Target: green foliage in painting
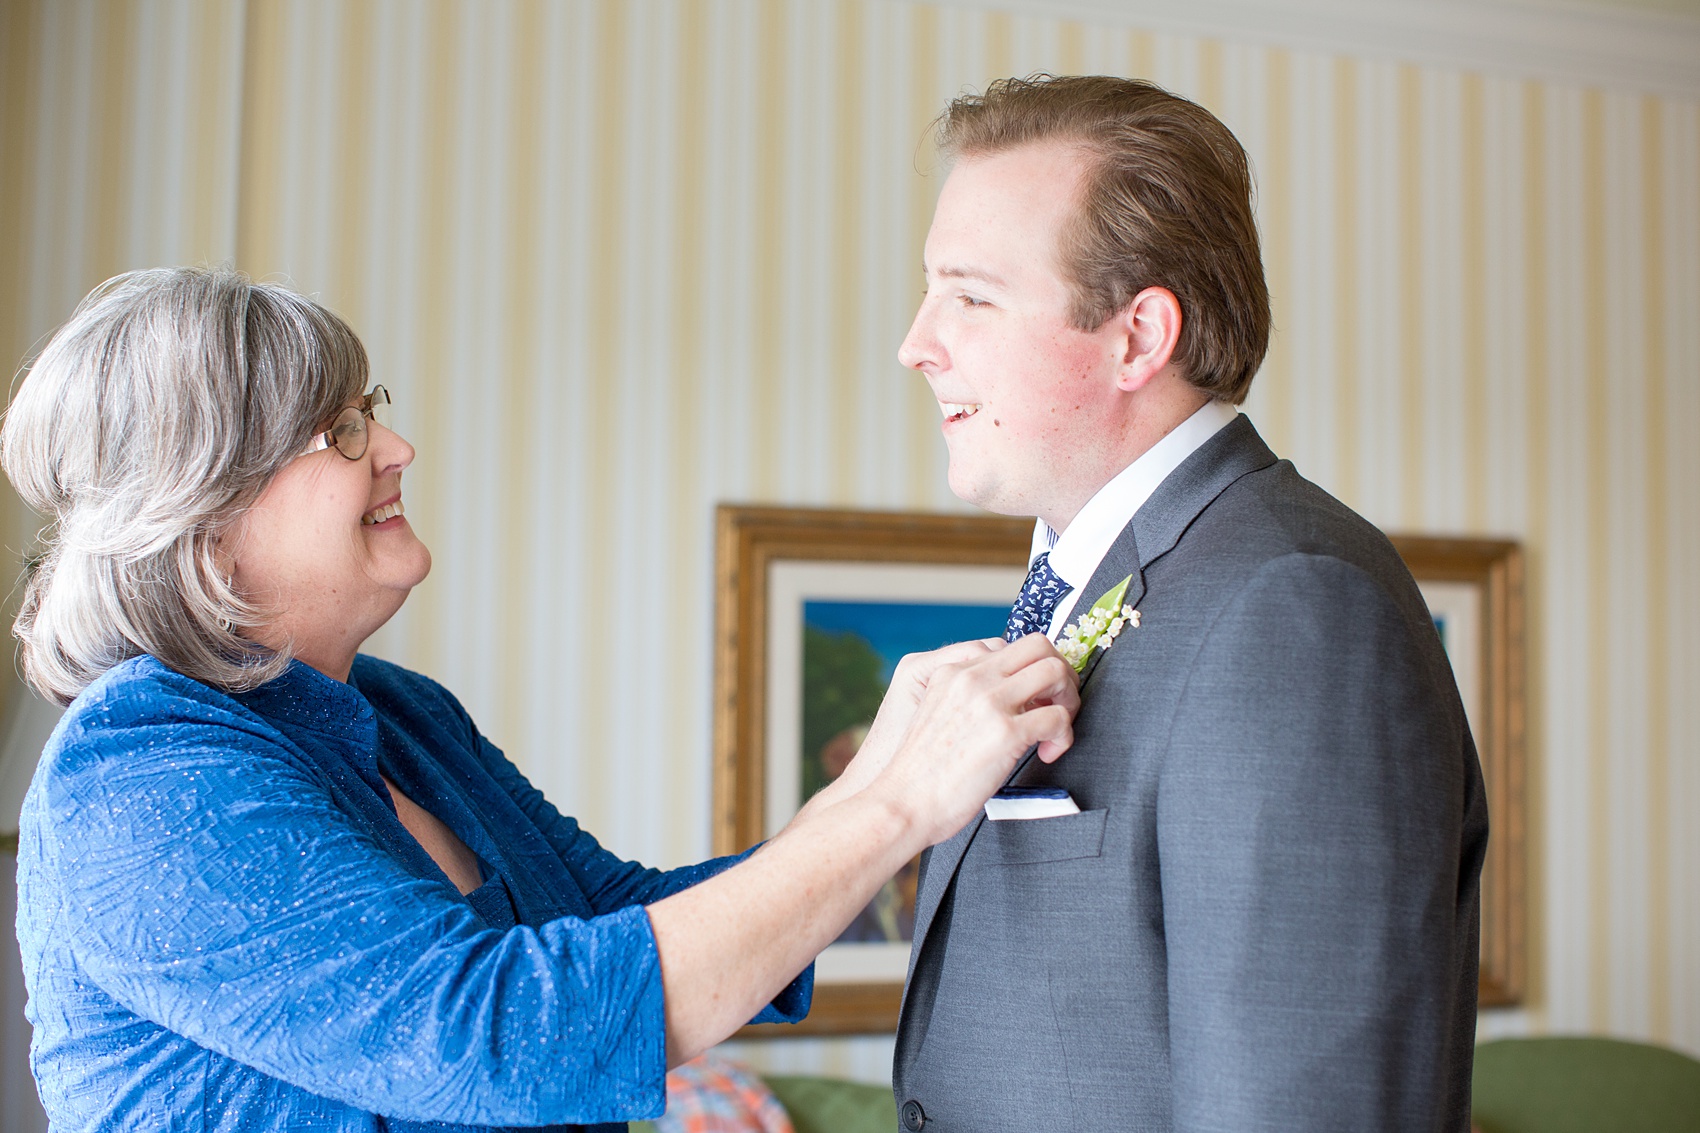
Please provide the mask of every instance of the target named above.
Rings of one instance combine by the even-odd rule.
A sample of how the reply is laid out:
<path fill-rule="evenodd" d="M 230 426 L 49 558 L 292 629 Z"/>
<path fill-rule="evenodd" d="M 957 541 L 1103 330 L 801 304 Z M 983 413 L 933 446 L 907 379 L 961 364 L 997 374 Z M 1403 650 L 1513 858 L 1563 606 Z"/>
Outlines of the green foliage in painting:
<path fill-rule="evenodd" d="M 882 659 L 865 638 L 853 632 L 829 633 L 805 624 L 803 637 L 802 740 L 802 803 L 834 778 L 822 764 L 821 753 L 828 743 L 846 729 L 872 724 L 886 690 L 886 683 L 881 679 Z"/>

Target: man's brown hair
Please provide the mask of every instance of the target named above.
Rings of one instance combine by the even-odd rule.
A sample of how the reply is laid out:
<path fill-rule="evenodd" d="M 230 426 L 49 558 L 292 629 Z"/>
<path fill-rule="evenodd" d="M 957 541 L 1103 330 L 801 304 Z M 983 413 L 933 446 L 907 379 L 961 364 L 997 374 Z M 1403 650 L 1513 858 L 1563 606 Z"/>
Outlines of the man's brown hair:
<path fill-rule="evenodd" d="M 1208 110 L 1145 81 L 1105 76 L 1039 76 L 994 81 L 983 94 L 956 98 L 936 122 L 939 149 L 949 158 L 993 154 L 1046 140 L 1080 145 L 1092 156 L 1078 212 L 1062 236 L 1061 259 L 1076 294 L 1070 316 L 1080 330 L 1095 330 L 1148 286 L 1161 286 L 1175 293 L 1182 309 L 1182 328 L 1173 359 L 1191 384 L 1217 399 L 1240 404 L 1267 350 L 1271 317 L 1252 202 L 1253 186 L 1246 152 L 1230 131 Z"/>

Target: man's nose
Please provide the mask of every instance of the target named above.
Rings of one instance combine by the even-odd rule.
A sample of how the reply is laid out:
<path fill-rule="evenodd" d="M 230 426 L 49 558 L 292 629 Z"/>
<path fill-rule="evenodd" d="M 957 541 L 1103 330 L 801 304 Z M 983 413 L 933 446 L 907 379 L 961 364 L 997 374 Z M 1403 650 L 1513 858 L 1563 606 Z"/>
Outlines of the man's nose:
<path fill-rule="evenodd" d="M 938 364 L 940 351 L 931 327 L 931 306 L 924 298 L 910 328 L 899 348 L 898 359 L 903 366 L 919 370 L 929 363 Z"/>

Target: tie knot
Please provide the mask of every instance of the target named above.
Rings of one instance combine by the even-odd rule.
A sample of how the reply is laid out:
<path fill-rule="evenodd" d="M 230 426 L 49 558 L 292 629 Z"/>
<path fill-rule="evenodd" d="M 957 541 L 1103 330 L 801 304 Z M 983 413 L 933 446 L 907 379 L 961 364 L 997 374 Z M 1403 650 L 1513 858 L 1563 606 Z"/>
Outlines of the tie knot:
<path fill-rule="evenodd" d="M 1048 561 L 1048 552 L 1043 552 L 1033 560 L 1020 592 L 1010 611 L 1005 633 L 1005 640 L 1012 642 L 1029 633 L 1048 633 L 1050 622 L 1059 601 L 1074 588 L 1053 570 Z"/>

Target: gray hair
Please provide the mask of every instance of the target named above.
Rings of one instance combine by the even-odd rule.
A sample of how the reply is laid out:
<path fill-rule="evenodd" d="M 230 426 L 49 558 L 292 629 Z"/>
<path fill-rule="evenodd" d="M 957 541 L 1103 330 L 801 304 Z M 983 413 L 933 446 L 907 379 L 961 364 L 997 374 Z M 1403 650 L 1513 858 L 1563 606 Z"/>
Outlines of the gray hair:
<path fill-rule="evenodd" d="M 259 647 L 239 632 L 262 623 L 264 613 L 235 591 L 218 566 L 218 539 L 284 465 L 303 450 L 316 427 L 365 386 L 369 366 L 363 346 L 346 323 L 309 299 L 224 267 L 139 270 L 116 277 L 90 292 L 29 368 L 0 430 L 0 463 L 25 503 L 50 521 L 26 568 L 21 610 L 15 623 L 26 678 L 44 696 L 64 705 L 114 664 L 146 652 L 180 673 L 227 690 L 250 689 L 281 673 L 290 656 Z"/>

